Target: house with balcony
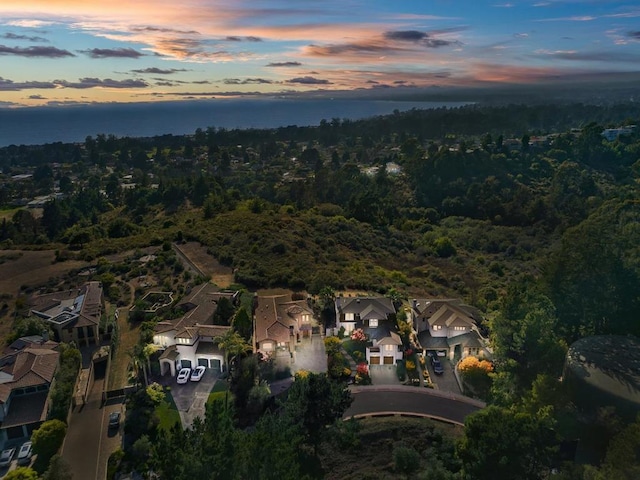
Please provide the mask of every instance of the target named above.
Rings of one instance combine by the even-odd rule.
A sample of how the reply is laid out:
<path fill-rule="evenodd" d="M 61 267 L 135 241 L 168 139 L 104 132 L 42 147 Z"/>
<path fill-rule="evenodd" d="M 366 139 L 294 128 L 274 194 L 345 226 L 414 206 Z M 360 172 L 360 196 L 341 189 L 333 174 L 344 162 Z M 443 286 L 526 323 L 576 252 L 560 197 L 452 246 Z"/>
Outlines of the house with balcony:
<path fill-rule="evenodd" d="M 5 444 L 26 438 L 46 420 L 48 411 L 49 392 L 57 369 L 59 358 L 59 353 L 56 349 L 58 344 L 43 337 L 35 335 L 18 339 L 5 349 L 0 359 L 0 449 L 3 449 Z"/>
<path fill-rule="evenodd" d="M 271 296 L 257 296 L 254 311 L 254 351 L 272 356 L 287 357 L 291 358 L 295 349 L 295 344 L 305 338 L 311 338 L 313 327 L 317 325 L 313 311 L 307 304 L 306 300 L 293 300 L 291 295 L 275 295 Z"/>
<path fill-rule="evenodd" d="M 445 356 L 451 360 L 455 361 L 470 355 L 480 357 L 490 357 L 483 338 L 478 331 L 476 321 L 480 320 L 480 314 L 476 309 L 463 303 L 460 299 L 412 299 L 411 304 L 411 318 L 420 344 L 427 354 Z"/>
<path fill-rule="evenodd" d="M 99 343 L 99 329 L 103 308 L 103 290 L 101 282 L 94 281 L 85 283 L 81 288 L 42 295 L 34 297 L 31 301 L 32 305 L 30 313 L 50 323 L 59 341 L 67 343 L 74 342 L 80 347 Z"/>
<path fill-rule="evenodd" d="M 225 355 L 215 339 L 225 334 L 232 327 L 213 324 L 213 316 L 216 310 L 218 301 L 225 296 L 234 304 L 238 297 L 238 292 L 220 292 L 212 283 L 205 283 L 195 288 L 178 306 L 186 312 L 181 318 L 159 322 L 154 329 L 153 342 L 162 352 L 159 358 L 161 374 L 175 376 L 181 368 L 193 368 L 201 366 L 219 371 L 226 371 Z"/>

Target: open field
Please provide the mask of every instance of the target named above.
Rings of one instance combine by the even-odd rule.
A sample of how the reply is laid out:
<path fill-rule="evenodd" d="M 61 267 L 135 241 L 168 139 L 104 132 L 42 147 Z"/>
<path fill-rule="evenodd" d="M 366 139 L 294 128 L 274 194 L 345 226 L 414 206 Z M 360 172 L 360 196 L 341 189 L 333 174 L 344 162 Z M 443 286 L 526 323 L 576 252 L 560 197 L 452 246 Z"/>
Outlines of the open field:
<path fill-rule="evenodd" d="M 7 258 L 5 262 L 0 265 L 0 292 L 16 295 L 19 291 L 22 285 L 37 286 L 46 283 L 49 279 L 59 277 L 66 274 L 72 270 L 86 267 L 89 265 L 86 261 L 75 260 L 54 263 L 55 255 L 54 251 L 49 250 L 41 251 L 32 251 L 4 250 L 0 252 L 0 256 Z"/>
<path fill-rule="evenodd" d="M 178 246 L 180 250 L 188 259 L 194 265 L 207 276 L 210 276 L 212 282 L 222 288 L 225 288 L 234 283 L 234 277 L 232 269 L 222 265 L 211 255 L 207 251 L 207 247 L 197 242 L 188 242 Z"/>

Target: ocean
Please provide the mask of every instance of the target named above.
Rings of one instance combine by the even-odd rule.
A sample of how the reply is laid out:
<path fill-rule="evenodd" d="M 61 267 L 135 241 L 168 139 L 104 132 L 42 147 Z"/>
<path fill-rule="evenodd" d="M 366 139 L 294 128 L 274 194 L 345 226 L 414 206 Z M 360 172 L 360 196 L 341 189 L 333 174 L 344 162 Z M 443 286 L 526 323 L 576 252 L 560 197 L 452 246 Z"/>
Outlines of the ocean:
<path fill-rule="evenodd" d="M 225 99 L 126 104 L 105 104 L 7 109 L 0 109 L 0 147 L 11 145 L 34 145 L 57 142 L 82 142 L 89 136 L 100 134 L 112 134 L 119 137 L 147 137 L 166 134 L 181 135 L 194 133 L 197 128 L 274 128 L 291 125 L 304 126 L 318 125 L 322 119 L 329 121 L 334 118 L 353 120 L 391 113 L 396 110 L 425 109 L 462 106 L 470 102 L 424 102 L 353 99 L 325 99 L 276 98 L 270 99 Z"/>

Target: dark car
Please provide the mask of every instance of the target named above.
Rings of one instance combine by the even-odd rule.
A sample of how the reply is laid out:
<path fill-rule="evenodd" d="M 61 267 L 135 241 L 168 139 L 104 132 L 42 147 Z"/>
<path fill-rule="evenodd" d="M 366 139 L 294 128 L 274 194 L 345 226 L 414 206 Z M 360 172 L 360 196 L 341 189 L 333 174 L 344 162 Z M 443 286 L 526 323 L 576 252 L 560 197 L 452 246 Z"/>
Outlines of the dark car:
<path fill-rule="evenodd" d="M 112 429 L 118 428 L 120 424 L 121 414 L 120 412 L 113 412 L 109 414 L 109 421 L 108 426 L 111 430 Z"/>
<path fill-rule="evenodd" d="M 444 369 L 440 361 L 437 357 L 433 356 L 435 357 L 431 357 L 431 361 L 434 373 L 440 375 L 444 372 Z"/>

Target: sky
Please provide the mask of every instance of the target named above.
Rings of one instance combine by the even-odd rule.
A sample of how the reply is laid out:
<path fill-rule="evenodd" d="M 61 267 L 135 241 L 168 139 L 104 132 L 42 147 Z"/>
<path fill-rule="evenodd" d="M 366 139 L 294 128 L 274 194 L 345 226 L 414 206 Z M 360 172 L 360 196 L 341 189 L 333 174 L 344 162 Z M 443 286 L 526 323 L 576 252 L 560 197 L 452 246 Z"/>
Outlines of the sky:
<path fill-rule="evenodd" d="M 364 92 L 379 89 L 402 92 L 427 88 L 539 83 L 640 71 L 640 1 L 603 0 L 532 0 L 528 1 L 436 0 L 160 0 L 0 0 L 0 107 L 13 107 L 104 102 L 139 102 L 265 95 L 279 95 L 342 91 Z"/>

